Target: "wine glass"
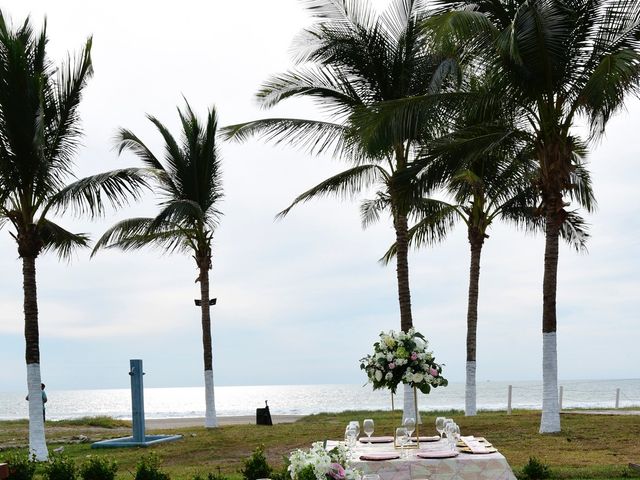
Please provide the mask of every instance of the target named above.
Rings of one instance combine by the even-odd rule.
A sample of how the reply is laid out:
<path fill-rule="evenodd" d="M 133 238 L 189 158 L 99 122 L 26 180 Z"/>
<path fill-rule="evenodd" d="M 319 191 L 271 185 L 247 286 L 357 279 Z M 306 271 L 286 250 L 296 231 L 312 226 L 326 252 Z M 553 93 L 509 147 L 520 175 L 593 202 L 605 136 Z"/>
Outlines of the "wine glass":
<path fill-rule="evenodd" d="M 363 422 L 363 430 L 364 432 L 367 436 L 370 443 L 371 435 L 373 434 L 374 430 L 374 423 L 373 419 L 365 419 Z"/>
<path fill-rule="evenodd" d="M 435 423 L 437 432 L 439 433 L 441 439 L 442 439 L 444 430 L 444 425 L 446 418 L 444 417 L 437 417 Z"/>
<path fill-rule="evenodd" d="M 396 440 L 400 446 L 401 448 L 401 457 L 405 457 L 405 453 L 404 448 L 408 441 L 408 436 L 407 429 L 404 427 L 399 427 L 397 428 L 396 429 Z"/>
<path fill-rule="evenodd" d="M 349 422 L 349 425 L 354 427 L 356 430 L 356 440 L 360 433 L 360 426 L 359 421 L 355 420 Z"/>
<path fill-rule="evenodd" d="M 415 431 L 416 423 L 415 419 L 411 417 L 408 417 L 404 420 L 403 424 L 407 431 L 408 437 L 409 435 L 408 443 L 412 443 L 412 441 L 411 437 L 414 431 Z"/>
<path fill-rule="evenodd" d="M 351 457 L 355 448 L 357 437 L 357 431 L 354 425 L 350 424 L 346 427 L 345 436 L 345 441 Z"/>

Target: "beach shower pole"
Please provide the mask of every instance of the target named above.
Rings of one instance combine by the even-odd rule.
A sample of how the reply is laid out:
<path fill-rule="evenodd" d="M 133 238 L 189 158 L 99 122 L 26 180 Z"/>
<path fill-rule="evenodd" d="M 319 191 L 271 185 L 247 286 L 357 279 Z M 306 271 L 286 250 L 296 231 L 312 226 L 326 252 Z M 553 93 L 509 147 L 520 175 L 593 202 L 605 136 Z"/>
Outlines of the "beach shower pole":
<path fill-rule="evenodd" d="M 508 385 L 508 399 L 507 410 L 507 414 L 510 415 L 512 414 L 512 385 Z"/>
<path fill-rule="evenodd" d="M 563 407 L 563 386 L 560 386 L 559 389 L 559 410 L 561 411 Z"/>
<path fill-rule="evenodd" d="M 133 440 L 135 442 L 145 442 L 145 423 L 144 410 L 143 387 L 143 373 L 142 360 L 138 359 L 130 359 L 130 366 L 131 386 L 132 408 Z"/>
<path fill-rule="evenodd" d="M 620 388 L 618 388 L 616 389 L 616 393 L 615 408 L 617 409 L 619 408 L 620 394 Z"/>

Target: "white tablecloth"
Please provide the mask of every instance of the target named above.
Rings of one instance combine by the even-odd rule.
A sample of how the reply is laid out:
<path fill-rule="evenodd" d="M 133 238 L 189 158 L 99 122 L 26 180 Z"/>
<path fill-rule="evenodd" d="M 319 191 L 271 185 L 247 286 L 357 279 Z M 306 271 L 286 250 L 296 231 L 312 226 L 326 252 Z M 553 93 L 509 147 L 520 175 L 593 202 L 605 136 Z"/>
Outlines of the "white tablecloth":
<path fill-rule="evenodd" d="M 399 449 L 394 449 L 393 443 L 368 445 L 358 442 L 352 462 L 353 467 L 365 473 L 377 473 L 382 480 L 416 480 L 420 479 L 439 480 L 516 480 L 514 475 L 505 457 L 498 452 L 487 454 L 472 454 L 460 453 L 455 457 L 443 459 L 424 459 L 417 456 L 418 449 L 405 449 L 408 453 L 408 458 L 380 461 L 364 461 L 359 459 L 362 454 L 392 452 L 399 453 Z M 445 441 L 420 443 L 420 450 L 442 451 L 447 449 Z M 327 449 L 332 448 L 332 442 L 327 442 Z M 338 443 L 333 441 L 333 445 Z"/>

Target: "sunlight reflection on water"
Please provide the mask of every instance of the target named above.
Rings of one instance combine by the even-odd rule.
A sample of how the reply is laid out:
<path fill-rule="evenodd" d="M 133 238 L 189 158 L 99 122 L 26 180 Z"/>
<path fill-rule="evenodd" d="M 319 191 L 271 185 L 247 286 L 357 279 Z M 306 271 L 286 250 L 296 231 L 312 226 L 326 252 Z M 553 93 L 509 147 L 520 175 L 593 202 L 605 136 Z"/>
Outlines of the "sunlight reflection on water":
<path fill-rule="evenodd" d="M 285 386 L 220 386 L 215 389 L 216 408 L 218 416 L 255 415 L 255 408 L 264 406 L 264 401 L 268 399 L 272 415 L 308 414 L 349 410 L 388 410 L 391 406 L 389 391 L 372 391 L 370 386 L 352 385 L 289 385 Z M 48 391 L 47 418 L 53 420 L 87 416 L 106 415 L 118 418 L 131 418 L 130 393 L 128 389 L 104 389 L 100 390 Z M 582 381 L 560 381 L 564 388 L 564 407 L 614 408 L 616 387 L 621 389 L 620 407 L 640 406 L 640 380 Z M 204 389 L 200 387 L 180 388 L 145 388 L 145 418 L 204 417 Z M 542 391 L 540 382 L 482 382 L 477 385 L 478 408 L 490 410 L 506 409 L 508 383 L 513 385 L 513 408 L 540 408 Z M 448 387 L 432 390 L 432 394 L 419 396 L 420 410 L 464 409 L 464 383 L 452 383 Z M 24 399 L 24 394 L 12 393 L 0 393 L 0 420 L 28 417 L 27 403 Z M 400 394 L 394 401 L 397 407 L 402 405 L 402 398 Z"/>

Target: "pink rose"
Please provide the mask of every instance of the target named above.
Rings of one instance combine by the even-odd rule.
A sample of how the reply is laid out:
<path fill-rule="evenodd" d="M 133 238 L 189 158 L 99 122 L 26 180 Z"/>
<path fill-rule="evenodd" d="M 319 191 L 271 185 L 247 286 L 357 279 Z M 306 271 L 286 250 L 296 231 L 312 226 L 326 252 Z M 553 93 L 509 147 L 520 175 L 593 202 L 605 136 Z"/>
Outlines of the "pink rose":
<path fill-rule="evenodd" d="M 346 475 L 344 468 L 341 465 L 337 463 L 332 463 L 330 466 L 330 470 L 328 473 L 333 479 L 338 480 L 344 480 Z"/>
<path fill-rule="evenodd" d="M 418 359 L 418 354 L 415 352 L 413 352 L 410 357 L 412 361 L 414 361 Z"/>
<path fill-rule="evenodd" d="M 432 367 L 430 367 L 430 372 L 431 376 L 436 377 L 438 376 L 438 370 L 436 368 Z"/>
<path fill-rule="evenodd" d="M 388 368 L 392 370 L 393 369 L 396 367 L 396 364 L 392 362 L 393 363 L 389 363 L 388 366 Z"/>

